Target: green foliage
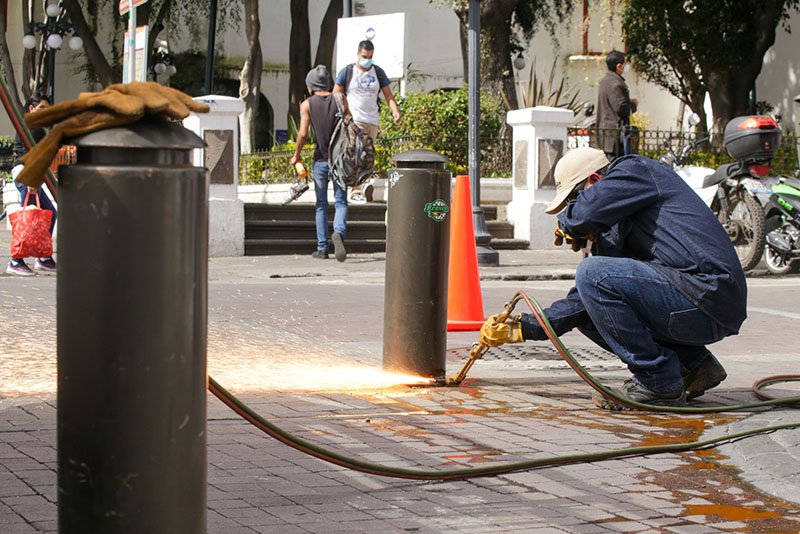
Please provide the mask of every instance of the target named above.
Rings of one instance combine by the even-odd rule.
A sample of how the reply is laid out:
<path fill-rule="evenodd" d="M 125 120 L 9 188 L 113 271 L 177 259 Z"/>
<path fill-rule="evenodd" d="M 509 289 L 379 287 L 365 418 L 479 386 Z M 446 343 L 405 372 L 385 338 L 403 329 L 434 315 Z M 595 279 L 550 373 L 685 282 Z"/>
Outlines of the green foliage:
<path fill-rule="evenodd" d="M 455 174 L 464 174 L 468 167 L 468 95 L 465 87 L 455 90 L 439 90 L 428 93 L 409 93 L 403 98 L 397 98 L 402 120 L 395 123 L 387 106 L 382 106 L 380 116 L 381 138 L 394 139 L 404 139 L 413 144 L 388 145 L 389 150 L 417 148 L 428 148 L 448 157 L 448 169 Z M 480 98 L 481 116 L 481 138 L 497 138 L 504 121 L 505 113 L 499 100 L 487 93 L 482 93 Z M 390 154 L 378 153 L 376 157 L 376 172 L 380 174 L 392 165 L 387 161 Z"/>
<path fill-rule="evenodd" d="M 745 101 L 741 92 L 749 90 L 760 70 L 764 54 L 774 41 L 776 28 L 781 23 L 787 28 L 788 16 L 800 6 L 800 0 L 778 0 L 767 2 L 760 0 L 690 0 L 674 2 L 659 0 L 628 0 L 622 12 L 622 28 L 630 59 L 635 67 L 647 80 L 664 88 L 684 102 L 704 118 L 703 100 L 707 90 L 714 100 L 715 108 L 738 114 L 735 104 Z"/>

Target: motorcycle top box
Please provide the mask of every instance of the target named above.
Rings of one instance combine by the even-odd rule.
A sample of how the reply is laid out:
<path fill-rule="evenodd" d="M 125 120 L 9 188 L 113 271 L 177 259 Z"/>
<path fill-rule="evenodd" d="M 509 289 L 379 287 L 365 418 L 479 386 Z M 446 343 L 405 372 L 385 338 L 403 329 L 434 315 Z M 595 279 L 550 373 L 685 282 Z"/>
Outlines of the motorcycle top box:
<path fill-rule="evenodd" d="M 752 162 L 758 162 L 770 160 L 774 157 L 780 145 L 782 133 L 775 120 L 767 116 L 744 116 L 732 119 L 725 128 L 723 141 L 729 154 L 737 161 Z"/>

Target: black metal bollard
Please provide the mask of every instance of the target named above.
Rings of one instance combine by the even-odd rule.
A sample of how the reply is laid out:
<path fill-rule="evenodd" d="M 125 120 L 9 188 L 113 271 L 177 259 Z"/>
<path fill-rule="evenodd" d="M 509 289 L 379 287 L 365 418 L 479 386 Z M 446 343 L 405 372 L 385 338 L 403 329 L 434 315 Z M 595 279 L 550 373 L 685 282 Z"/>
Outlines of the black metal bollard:
<path fill-rule="evenodd" d="M 407 373 L 442 380 L 445 376 L 446 327 L 447 317 L 447 284 L 449 253 L 449 214 L 451 194 L 451 174 L 444 168 L 447 158 L 431 150 L 411 150 L 394 156 L 396 168 L 389 179 L 389 189 L 386 252 L 384 320 L 383 357 L 383 368 L 388 371 Z"/>
<path fill-rule="evenodd" d="M 57 408 L 59 533 L 63 534 L 173 532 L 206 532 L 206 382 L 208 224 L 208 171 L 191 165 L 191 150 L 205 146 L 201 139 L 176 123 L 143 123 L 101 131 L 76 138 L 78 163 L 60 171 L 59 202 L 57 312 L 58 385 Z"/>

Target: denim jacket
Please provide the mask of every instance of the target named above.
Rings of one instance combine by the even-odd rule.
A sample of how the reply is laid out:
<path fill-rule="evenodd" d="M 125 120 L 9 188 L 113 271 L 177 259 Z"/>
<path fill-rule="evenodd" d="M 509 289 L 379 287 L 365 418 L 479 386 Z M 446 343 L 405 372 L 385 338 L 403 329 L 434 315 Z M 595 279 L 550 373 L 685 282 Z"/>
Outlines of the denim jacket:
<path fill-rule="evenodd" d="M 646 262 L 660 273 L 683 295 L 730 334 L 737 334 L 746 316 L 747 288 L 743 271 L 729 237 L 714 215 L 699 197 L 679 176 L 662 164 L 645 157 L 633 155 L 616 159 L 610 166 L 605 177 L 590 188 L 583 191 L 557 217 L 563 229 L 571 235 L 580 237 L 594 234 L 598 238 L 591 251 L 596 255 L 634 258 Z M 591 322 L 575 289 L 544 311 L 559 335 L 574 328 Z M 526 339 L 545 339 L 543 332 L 532 316 L 523 313 L 523 334 Z"/>

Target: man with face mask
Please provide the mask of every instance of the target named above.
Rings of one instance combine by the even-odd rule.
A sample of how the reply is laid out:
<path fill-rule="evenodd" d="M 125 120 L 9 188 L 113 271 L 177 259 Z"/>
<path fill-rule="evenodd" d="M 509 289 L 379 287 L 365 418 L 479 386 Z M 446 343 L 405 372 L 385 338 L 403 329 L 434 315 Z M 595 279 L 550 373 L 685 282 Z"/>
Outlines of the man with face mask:
<path fill-rule="evenodd" d="M 356 62 L 348 65 L 339 71 L 335 82 L 334 93 L 344 93 L 347 97 L 349 108 L 355 123 L 359 128 L 366 131 L 375 142 L 379 129 L 379 119 L 378 94 L 382 93 L 391 111 L 395 122 L 400 121 L 400 114 L 397 103 L 390 88 L 390 81 L 382 68 L 373 63 L 374 47 L 373 43 L 367 39 L 359 43 L 358 48 Z M 362 203 L 366 201 L 359 190 L 355 190 L 351 196 L 351 202 Z"/>
<path fill-rule="evenodd" d="M 622 133 L 626 131 L 630 124 L 630 115 L 637 110 L 638 100 L 630 98 L 629 90 L 622 75 L 626 70 L 627 63 L 625 54 L 613 49 L 606 57 L 608 71 L 599 84 L 598 93 L 597 113 L 598 145 L 605 153 L 609 161 L 626 153 L 623 146 Z"/>

